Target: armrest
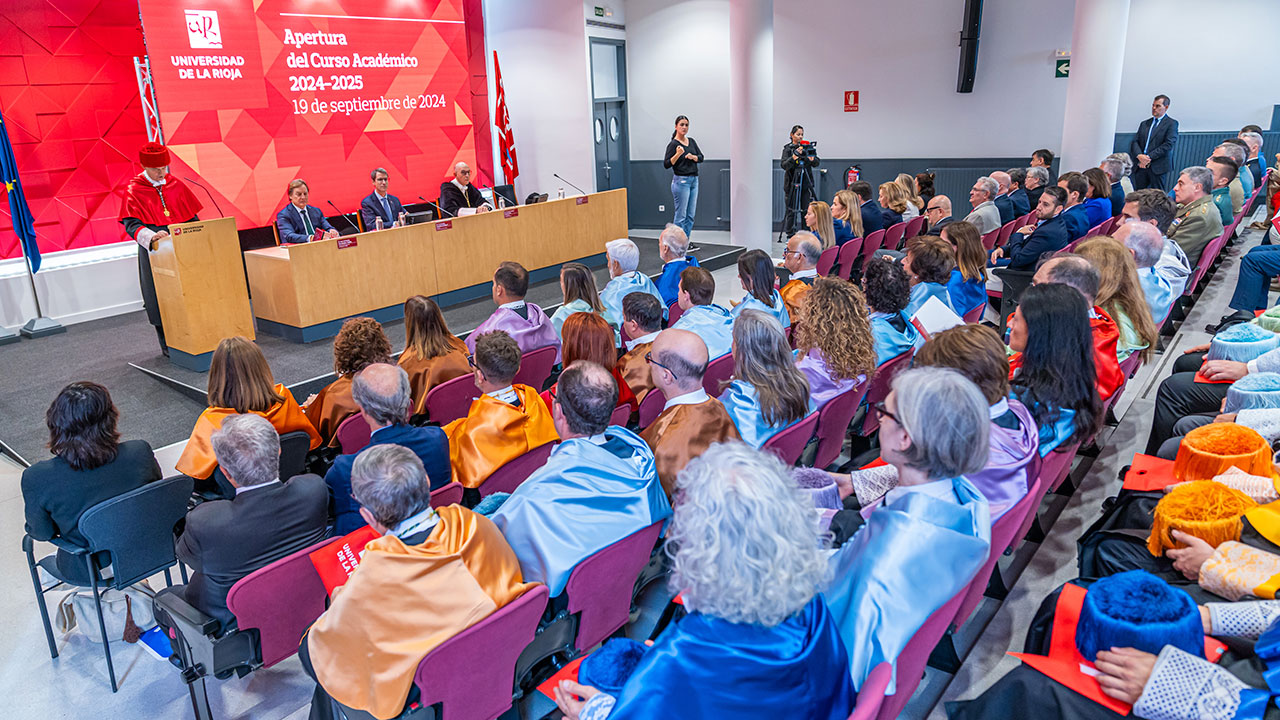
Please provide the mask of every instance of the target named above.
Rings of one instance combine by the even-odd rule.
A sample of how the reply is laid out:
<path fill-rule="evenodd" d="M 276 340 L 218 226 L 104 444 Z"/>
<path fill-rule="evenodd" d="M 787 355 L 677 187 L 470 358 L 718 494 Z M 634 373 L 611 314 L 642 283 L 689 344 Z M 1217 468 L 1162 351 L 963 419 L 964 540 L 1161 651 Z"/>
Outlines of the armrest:
<path fill-rule="evenodd" d="M 56 537 L 48 541 L 53 545 L 63 551 L 75 555 L 83 555 L 89 552 L 88 548 L 79 545 L 60 537 Z"/>
<path fill-rule="evenodd" d="M 192 629 L 200 635 L 211 636 L 219 629 L 220 624 L 218 620 L 204 613 L 188 603 L 178 594 L 172 592 L 157 594 L 154 600 L 155 604 L 169 615 L 180 630 Z"/>

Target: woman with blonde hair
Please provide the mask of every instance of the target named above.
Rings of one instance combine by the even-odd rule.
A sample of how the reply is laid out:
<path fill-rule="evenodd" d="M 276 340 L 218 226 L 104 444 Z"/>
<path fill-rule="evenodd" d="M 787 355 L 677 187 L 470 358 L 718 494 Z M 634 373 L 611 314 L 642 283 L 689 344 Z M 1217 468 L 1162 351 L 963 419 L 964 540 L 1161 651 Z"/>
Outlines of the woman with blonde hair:
<path fill-rule="evenodd" d="M 829 206 L 824 201 L 814 201 L 809 204 L 805 217 L 805 226 L 820 238 L 823 250 L 836 246 L 834 226 L 832 214 Z"/>
<path fill-rule="evenodd" d="M 572 262 L 564 264 L 559 275 L 564 300 L 560 308 L 556 310 L 551 319 L 557 335 L 562 335 L 562 330 L 565 320 L 574 313 L 583 312 L 593 312 L 601 316 L 615 331 L 615 346 L 620 345 L 620 336 L 617 332 L 621 322 L 613 316 L 600 299 L 594 276 L 590 269 L 580 263 Z"/>
<path fill-rule="evenodd" d="M 779 432 L 799 421 L 816 409 L 810 395 L 810 388 L 807 378 L 795 365 L 794 357 L 781 326 L 775 318 L 759 310 L 747 310 L 740 313 L 733 323 L 733 355 L 735 363 L 734 378 L 719 397 L 744 442 L 758 448 Z"/>
<path fill-rule="evenodd" d="M 956 265 L 951 271 L 947 287 L 951 303 L 962 316 L 986 302 L 986 255 L 978 229 L 972 224 L 965 221 L 955 221 L 943 227 L 939 236 L 955 247 Z"/>
<path fill-rule="evenodd" d="M 863 237 L 864 232 L 860 209 L 860 204 L 853 192 L 845 188 L 835 193 L 831 206 L 831 211 L 833 222 L 835 245 L 840 246 L 851 239 Z"/>
<path fill-rule="evenodd" d="M 909 205 L 908 196 L 905 190 L 895 182 L 886 182 L 879 185 L 879 203 L 881 207 L 884 228 L 888 229 L 897 223 L 903 221 Z"/>
<path fill-rule="evenodd" d="M 1116 321 L 1119 331 L 1117 346 L 1117 360 L 1124 361 L 1134 352 L 1139 352 L 1143 361 L 1149 359 L 1158 340 L 1158 330 L 1152 317 L 1139 280 L 1133 254 L 1120 242 L 1109 236 L 1094 236 L 1077 245 L 1074 252 L 1088 260 L 1099 271 L 1100 280 L 1095 302 Z"/>
<path fill-rule="evenodd" d="M 352 382 L 355 375 L 369 365 L 377 363 L 391 364 L 391 345 L 381 326 L 376 320 L 366 317 L 359 317 L 346 320 L 335 338 L 333 346 L 335 380 L 305 402 L 306 414 L 324 443 L 335 445 L 337 428 L 347 417 L 360 411 L 352 395 Z"/>
<path fill-rule="evenodd" d="M 924 210 L 926 203 L 917 192 L 915 180 L 914 176 L 906 173 L 899 173 L 894 182 L 898 184 L 904 191 L 907 197 L 907 207 L 903 214 L 903 219 L 908 220 L 912 219 L 920 215 Z"/>
<path fill-rule="evenodd" d="M 803 321 L 798 320 L 795 332 L 797 366 L 808 380 L 813 404 L 819 408 L 836 396 L 855 387 L 874 372 L 877 360 L 866 302 L 861 291 L 853 284 L 841 278 L 818 278 L 806 295 L 802 307 Z"/>
<path fill-rule="evenodd" d="M 439 307 L 431 298 L 416 294 L 404 303 L 406 348 L 399 358 L 399 364 L 409 376 L 411 387 L 413 415 L 424 413 L 427 393 L 436 385 L 471 372 L 466 344 L 451 333 Z"/>
<path fill-rule="evenodd" d="M 208 377 L 207 408 L 197 419 L 189 440 L 175 467 L 179 472 L 199 480 L 209 479 L 217 465 L 211 442 L 212 433 L 219 429 L 226 418 L 237 414 L 252 413 L 266 417 L 280 434 L 304 430 L 310 437 L 310 450 L 319 447 L 321 438 L 291 394 L 283 385 L 274 382 L 271 370 L 260 349 L 251 340 L 236 336 L 223 339 L 213 353 Z"/>

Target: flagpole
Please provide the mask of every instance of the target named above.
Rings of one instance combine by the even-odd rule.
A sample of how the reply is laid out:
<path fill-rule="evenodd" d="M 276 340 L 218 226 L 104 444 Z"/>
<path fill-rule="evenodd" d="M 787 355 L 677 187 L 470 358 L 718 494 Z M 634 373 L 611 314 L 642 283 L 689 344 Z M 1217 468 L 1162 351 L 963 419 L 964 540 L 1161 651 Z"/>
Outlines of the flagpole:
<path fill-rule="evenodd" d="M 36 307 L 36 316 L 28 321 L 21 329 L 21 336 L 28 338 L 39 338 L 66 332 L 65 327 L 50 318 L 44 317 L 42 311 L 34 278 L 34 274 L 31 268 L 30 259 L 24 252 L 24 264 Z"/>

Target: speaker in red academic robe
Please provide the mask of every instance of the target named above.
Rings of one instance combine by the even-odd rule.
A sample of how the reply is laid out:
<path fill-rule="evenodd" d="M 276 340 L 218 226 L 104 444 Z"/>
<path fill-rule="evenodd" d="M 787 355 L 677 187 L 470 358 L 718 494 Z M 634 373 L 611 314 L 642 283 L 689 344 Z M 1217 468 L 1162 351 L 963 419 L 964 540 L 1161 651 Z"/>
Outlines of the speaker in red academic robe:
<path fill-rule="evenodd" d="M 168 236 L 168 226 L 172 223 L 190 222 L 198 219 L 197 213 L 202 209 L 202 205 L 186 185 L 175 176 L 168 174 L 171 158 L 168 147 L 156 142 L 148 142 L 139 150 L 139 160 L 143 168 L 142 172 L 132 178 L 127 184 L 119 218 L 127 235 L 139 244 L 139 270 L 142 295 L 149 322 L 155 326 L 163 355 L 168 355 L 149 257 L 157 242 Z"/>

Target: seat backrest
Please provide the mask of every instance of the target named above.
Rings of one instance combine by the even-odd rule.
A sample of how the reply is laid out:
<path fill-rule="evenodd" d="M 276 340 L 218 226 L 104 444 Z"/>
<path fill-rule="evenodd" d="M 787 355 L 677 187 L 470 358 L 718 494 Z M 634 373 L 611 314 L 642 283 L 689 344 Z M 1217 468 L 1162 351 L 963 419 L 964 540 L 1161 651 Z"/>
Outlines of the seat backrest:
<path fill-rule="evenodd" d="M 520 456 L 511 460 L 491 473 L 487 479 L 479 486 L 478 490 L 482 497 L 497 492 L 511 493 L 537 469 L 544 465 L 556 443 L 549 442 L 533 449 Z"/>
<path fill-rule="evenodd" d="M 426 409 L 429 420 L 442 426 L 459 418 L 465 417 L 473 401 L 480 396 L 480 392 L 471 373 L 457 377 L 436 385 L 428 391 L 426 399 Z"/>
<path fill-rule="evenodd" d="M 900 221 L 887 228 L 883 237 L 882 246 L 889 249 L 897 249 L 904 237 L 906 227 L 906 223 Z"/>
<path fill-rule="evenodd" d="M 1000 235 L 1000 229 L 998 228 L 983 235 L 981 239 L 985 249 L 989 251 L 993 249 Z"/>
<path fill-rule="evenodd" d="M 420 690 L 422 706 L 441 704 L 441 717 L 452 720 L 497 718 L 510 708 L 513 700 L 516 662 L 521 652 L 534 638 L 539 622 L 548 602 L 546 585 L 538 584 L 502 608 L 440 644 L 425 656 L 416 670 L 414 682 Z"/>
<path fill-rule="evenodd" d="M 963 598 L 967 587 L 958 593 L 930 616 L 903 649 L 896 660 L 896 684 L 894 694 L 885 697 L 877 717 L 881 720 L 893 720 L 897 718 L 921 681 L 929 656 L 950 625 Z"/>
<path fill-rule="evenodd" d="M 966 622 L 983 597 L 997 562 L 1006 549 L 1022 539 L 1021 529 L 1028 513 L 1033 512 L 1039 505 L 1043 495 L 1040 478 L 1028 475 L 1028 493 L 992 524 L 989 556 L 971 582 L 952 622 L 953 627 L 958 628 Z M 1033 469 L 1029 465 L 1028 472 Z"/>
<path fill-rule="evenodd" d="M 615 408 L 611 415 L 610 425 L 615 425 L 625 427 L 631 416 L 631 405 L 625 403 Z"/>
<path fill-rule="evenodd" d="M 813 438 L 819 419 L 819 413 L 814 412 L 787 428 L 775 434 L 764 443 L 762 449 L 772 452 L 790 466 L 796 463 L 809 440 Z"/>
<path fill-rule="evenodd" d="M 862 249 L 863 245 L 863 238 L 853 238 L 840 247 L 838 257 L 839 276 L 847 280 L 851 278 L 853 268 Z"/>
<path fill-rule="evenodd" d="M 109 552 L 113 576 L 110 586 L 119 589 L 136 583 L 175 564 L 174 526 L 185 516 L 194 481 L 189 476 L 180 475 L 153 482 L 96 504 L 83 513 L 77 526 L 94 553 L 104 551 Z"/>
<path fill-rule="evenodd" d="M 858 693 L 854 709 L 848 720 L 874 720 L 885 698 L 885 693 L 894 670 L 890 663 L 882 662 L 873 668 Z"/>
<path fill-rule="evenodd" d="M 677 301 L 673 301 L 668 307 L 668 327 L 673 326 L 682 314 L 683 310 Z"/>
<path fill-rule="evenodd" d="M 822 252 L 816 267 L 817 271 L 819 277 L 824 277 L 828 275 L 835 264 L 841 248 L 833 246 L 827 249 Z"/>
<path fill-rule="evenodd" d="M 360 412 L 349 416 L 340 423 L 336 432 L 336 436 L 343 454 L 351 454 L 358 453 L 368 445 L 371 440 L 371 429 Z"/>
<path fill-rule="evenodd" d="M 343 542 L 343 537 L 327 539 L 278 560 L 240 579 L 229 591 L 227 599 L 228 607 L 237 619 L 237 626 L 242 631 L 257 630 L 260 652 L 264 667 L 269 667 L 293 655 L 306 631 L 326 609 L 327 592 L 310 558 L 310 553 L 333 543 Z"/>
<path fill-rule="evenodd" d="M 864 240 L 862 251 L 863 262 L 865 267 L 866 263 L 874 253 L 881 248 L 885 238 L 885 229 L 874 231 L 868 234 Z"/>
<path fill-rule="evenodd" d="M 922 232 L 926 218 L 922 215 L 918 215 L 907 222 L 906 228 L 904 234 L 904 239 L 909 240 L 917 236 Z"/>
<path fill-rule="evenodd" d="M 454 504 L 461 502 L 464 494 L 464 488 L 460 483 L 455 481 L 450 483 L 435 490 L 430 493 L 430 504 L 432 508 L 438 508 Z"/>
<path fill-rule="evenodd" d="M 1079 442 L 1066 447 L 1060 447 L 1047 454 L 1042 461 L 1040 476 L 1048 487 L 1048 491 L 1052 492 L 1058 488 L 1068 475 L 1074 459 L 1079 448 Z"/>
<path fill-rule="evenodd" d="M 540 392 L 549 376 L 555 364 L 556 354 L 556 346 L 547 346 L 524 353 L 521 359 L 520 367 L 513 382 L 527 385 Z"/>
<path fill-rule="evenodd" d="M 658 539 L 664 521 L 659 521 L 611 544 L 581 561 L 572 571 L 565 587 L 569 613 L 579 613 L 579 626 L 575 646 L 580 651 L 585 651 L 606 639 L 629 620 L 633 589 L 637 578 L 649 560 Z"/>
<path fill-rule="evenodd" d="M 863 424 L 861 435 L 867 437 L 877 430 L 879 421 L 878 414 L 871 408 L 873 404 L 884 400 L 890 392 L 892 379 L 900 371 L 908 366 L 914 353 L 914 349 L 909 349 L 898 356 L 887 361 L 877 369 L 869 384 L 866 396 L 866 404 L 868 408 Z"/>
<path fill-rule="evenodd" d="M 1002 226 L 996 243 L 996 247 L 1002 247 L 1007 243 L 1019 221 L 1020 220 L 1015 218 Z"/>
<path fill-rule="evenodd" d="M 985 301 L 972 309 L 965 312 L 963 316 L 963 319 L 966 324 L 973 324 L 978 322 L 982 318 L 986 305 Z"/>
<path fill-rule="evenodd" d="M 824 469 L 833 463 L 838 457 L 848 432 L 850 423 L 869 387 L 871 381 L 865 380 L 854 387 L 833 397 L 819 410 L 816 431 L 819 442 L 814 461 L 814 468 Z"/>
<path fill-rule="evenodd" d="M 708 365 L 703 378 L 703 386 L 706 392 L 712 397 L 718 397 L 721 393 L 721 381 L 727 381 L 732 377 L 735 367 L 735 360 L 731 352 L 711 361 Z"/>
<path fill-rule="evenodd" d="M 310 435 L 304 431 L 291 431 L 280 436 L 280 454 L 279 473 L 281 481 L 286 481 L 294 476 L 305 472 L 306 458 L 310 448 Z"/>
<path fill-rule="evenodd" d="M 664 408 L 666 401 L 665 395 L 659 388 L 652 388 L 645 396 L 639 406 L 639 418 L 638 425 L 640 429 L 647 428 L 661 413 Z"/>

